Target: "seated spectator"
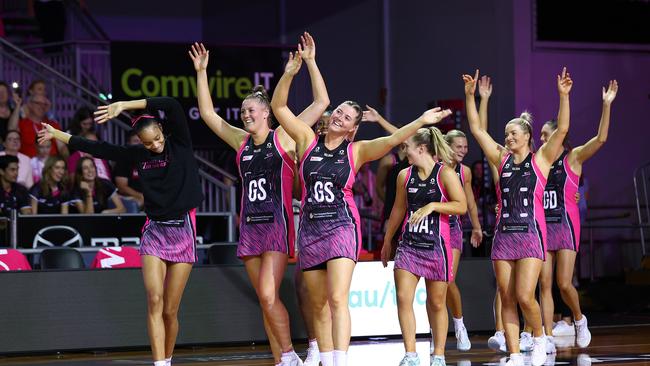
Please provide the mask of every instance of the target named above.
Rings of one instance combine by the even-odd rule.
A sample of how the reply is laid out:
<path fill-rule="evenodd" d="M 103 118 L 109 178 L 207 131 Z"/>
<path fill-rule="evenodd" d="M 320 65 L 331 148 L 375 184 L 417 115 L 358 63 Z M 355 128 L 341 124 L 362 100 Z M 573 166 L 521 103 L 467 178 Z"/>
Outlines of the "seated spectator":
<path fill-rule="evenodd" d="M 93 119 L 93 111 L 86 107 L 80 107 L 75 113 L 73 117 L 68 126 L 69 127 L 67 132 L 73 135 L 82 136 L 88 132 L 95 132 L 95 127 Z"/>
<path fill-rule="evenodd" d="M 80 158 L 84 157 L 88 157 L 93 159 L 97 170 L 97 174 L 99 178 L 105 179 L 110 181 L 111 179 L 110 165 L 109 165 L 108 161 L 99 158 L 95 158 L 90 154 L 80 151 L 76 151 L 71 154 L 68 160 L 68 171 L 71 179 L 73 180 L 75 173 L 75 169 Z M 87 139 L 94 141 L 98 141 L 97 135 L 93 132 L 86 132 L 81 136 Z"/>
<path fill-rule="evenodd" d="M 31 159 L 31 164 L 33 180 L 34 184 L 36 184 L 40 181 L 43 169 L 45 165 L 45 162 L 50 155 L 49 155 L 51 147 L 51 141 L 48 140 L 43 143 L 38 145 L 38 151 L 37 155 Z"/>
<path fill-rule="evenodd" d="M 9 85 L 4 82 L 0 81 L 0 137 L 4 141 L 8 130 L 16 130 L 18 127 L 18 122 L 20 115 L 20 111 L 22 100 L 19 95 L 14 92 L 12 97 L 13 101 L 13 107 L 10 103 L 9 94 L 10 96 L 10 90 Z"/>
<path fill-rule="evenodd" d="M 19 152 L 21 145 L 21 134 L 15 130 L 9 130 L 3 144 L 5 149 L 4 151 L 0 152 L 0 156 L 7 155 L 16 156 L 19 162 L 18 182 L 28 188 L 30 188 L 33 184 L 33 179 L 31 165 L 31 161 L 29 157 Z"/>
<path fill-rule="evenodd" d="M 36 94 L 29 97 L 27 105 L 25 118 L 21 119 L 18 124 L 21 136 L 21 152 L 31 158 L 37 155 L 37 149 L 36 145 L 37 132 L 43 128 L 40 122 L 45 122 L 51 125 L 60 127 L 58 122 L 51 120 L 46 116 L 51 104 L 47 97 L 40 94 Z M 58 141 L 51 145 L 50 155 L 54 156 L 60 154 L 65 157 L 69 156 L 67 146 Z"/>
<path fill-rule="evenodd" d="M 46 159 L 39 183 L 34 185 L 30 191 L 32 210 L 32 214 L 69 214 L 70 195 L 67 189 L 67 177 L 65 164 L 65 160 L 59 156 L 51 156 Z"/>
<path fill-rule="evenodd" d="M 98 213 L 122 213 L 127 212 L 117 193 L 116 187 L 108 180 L 97 177 L 97 170 L 93 159 L 88 157 L 81 157 L 77 162 L 76 170 L 74 179 L 73 198 L 72 203 L 78 212 L 87 214 Z M 108 208 L 110 201 L 115 208 Z"/>
<path fill-rule="evenodd" d="M 18 176 L 19 164 L 17 157 L 10 155 L 0 156 L 0 183 L 2 186 L 2 193 L 0 196 L 0 214 L 9 217 L 11 210 L 15 209 L 20 211 L 21 214 L 28 214 L 32 212 L 28 192 L 24 186 L 16 182 Z"/>
<path fill-rule="evenodd" d="M 126 208 L 128 213 L 135 213 L 140 212 L 144 204 L 144 199 L 138 173 L 137 166 L 133 163 L 125 161 L 118 161 L 115 166 L 114 173 L 116 185 Z M 134 130 L 131 130 L 127 138 L 128 145 L 138 145 L 142 143 Z"/>

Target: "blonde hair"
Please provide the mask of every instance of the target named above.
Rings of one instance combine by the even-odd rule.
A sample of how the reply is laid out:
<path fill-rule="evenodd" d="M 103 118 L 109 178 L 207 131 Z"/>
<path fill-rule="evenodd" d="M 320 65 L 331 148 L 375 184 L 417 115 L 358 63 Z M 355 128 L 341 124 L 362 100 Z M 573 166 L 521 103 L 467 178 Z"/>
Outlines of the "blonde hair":
<path fill-rule="evenodd" d="M 435 127 L 431 127 L 427 128 L 420 128 L 412 138 L 416 145 L 424 145 L 427 147 L 427 151 L 433 156 L 437 156 L 444 164 L 450 164 L 452 161 L 453 152 L 439 129 Z"/>
<path fill-rule="evenodd" d="M 450 146 L 452 144 L 454 139 L 457 138 L 466 138 L 466 134 L 460 130 L 454 129 L 449 131 L 444 136 L 444 137 L 446 141 Z"/>
<path fill-rule="evenodd" d="M 534 144 L 532 130 L 532 116 L 528 111 L 524 111 L 520 116 L 509 121 L 506 125 L 511 124 L 515 124 L 519 125 L 524 132 L 529 134 L 529 138 L 528 145 L 531 150 L 534 150 Z"/>

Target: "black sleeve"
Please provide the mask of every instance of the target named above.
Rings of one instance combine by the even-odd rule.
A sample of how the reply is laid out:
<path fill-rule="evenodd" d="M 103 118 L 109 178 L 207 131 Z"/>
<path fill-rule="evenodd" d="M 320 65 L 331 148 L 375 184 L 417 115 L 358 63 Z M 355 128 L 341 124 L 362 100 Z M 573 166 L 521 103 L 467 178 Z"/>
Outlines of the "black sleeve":
<path fill-rule="evenodd" d="M 171 136 L 185 146 L 190 147 L 192 144 L 190 132 L 183 108 L 175 98 L 169 97 L 155 97 L 146 99 L 147 105 L 147 109 L 151 111 L 158 110 L 164 111 L 165 115 L 165 122 L 164 127 Z"/>
<path fill-rule="evenodd" d="M 103 185 L 104 192 L 106 193 L 106 198 L 107 200 L 114 194 L 118 191 L 115 185 L 110 181 L 105 179 L 101 179 L 101 181 Z"/>
<path fill-rule="evenodd" d="M 121 177 L 130 178 L 132 173 L 132 163 L 128 161 L 122 160 L 118 160 L 113 170 L 113 175 L 116 177 Z"/>
<path fill-rule="evenodd" d="M 19 209 L 27 207 L 31 207 L 31 198 L 30 198 L 28 190 L 23 186 L 19 184 L 19 186 L 16 192 L 17 209 L 18 208 Z"/>
<path fill-rule="evenodd" d="M 143 147 L 138 145 L 132 146 L 121 146 L 112 144 L 102 141 L 92 141 L 79 136 L 72 136 L 69 141 L 68 145 L 76 150 L 88 153 L 98 158 L 117 161 L 121 160 L 134 161 L 144 160 L 144 155 L 145 151 Z"/>

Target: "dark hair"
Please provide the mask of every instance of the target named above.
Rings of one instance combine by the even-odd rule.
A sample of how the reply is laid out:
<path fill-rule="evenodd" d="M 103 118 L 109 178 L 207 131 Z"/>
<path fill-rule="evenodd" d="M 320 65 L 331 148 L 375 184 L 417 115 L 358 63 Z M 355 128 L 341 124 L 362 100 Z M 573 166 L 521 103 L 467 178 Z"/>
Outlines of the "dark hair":
<path fill-rule="evenodd" d="M 77 162 L 75 172 L 75 176 L 74 183 L 75 189 L 81 192 L 80 184 L 83 179 L 83 162 L 87 160 L 91 161 L 96 171 L 96 175 L 94 181 L 95 198 L 96 198 L 98 202 L 103 202 L 109 197 L 105 197 L 107 192 L 104 192 L 103 187 L 97 174 L 97 168 L 94 159 L 86 156 L 87 157 L 81 157 Z"/>
<path fill-rule="evenodd" d="M 80 107 L 75 113 L 71 121 L 70 120 L 69 128 L 70 134 L 75 135 L 80 135 L 82 130 L 81 125 L 81 121 L 89 118 L 92 119 L 93 117 L 93 111 L 86 107 Z M 94 123 L 90 130 L 94 132 Z"/>
<path fill-rule="evenodd" d="M 554 132 L 558 127 L 558 122 L 556 119 L 552 119 L 544 123 L 544 125 L 548 125 Z M 562 143 L 563 147 L 568 150 L 570 150 L 571 146 L 569 142 L 568 134 L 567 134 L 564 139 Z"/>
<path fill-rule="evenodd" d="M 135 134 L 139 134 L 142 130 L 151 126 L 155 125 L 162 129 L 159 121 L 155 117 L 151 115 L 144 114 L 133 118 L 131 122 L 132 130 Z"/>
<path fill-rule="evenodd" d="M 363 110 L 359 104 L 357 102 L 348 100 L 349 101 L 345 101 L 341 104 L 344 104 L 350 106 L 357 112 L 357 116 L 355 120 L 355 126 L 359 124 L 361 122 L 363 115 Z"/>
<path fill-rule="evenodd" d="M 10 155 L 3 155 L 1 156 L 0 157 L 0 168 L 1 170 L 5 170 L 9 165 L 9 164 L 14 163 L 18 164 L 19 162 L 18 158 L 16 156 Z"/>
<path fill-rule="evenodd" d="M 0 81 L 0 86 L 2 86 L 6 87 L 8 92 L 10 92 L 11 89 L 7 83 L 3 81 Z"/>
<path fill-rule="evenodd" d="M 20 131 L 15 129 L 11 129 L 6 132 L 4 136 L 5 136 L 5 140 L 9 133 L 14 133 L 19 134 L 17 135 L 21 138 L 22 136 Z"/>
<path fill-rule="evenodd" d="M 262 85 L 258 85 L 253 88 L 251 92 L 244 100 L 253 99 L 257 100 L 258 102 L 262 104 L 267 108 L 269 112 L 268 123 L 269 128 L 271 128 L 273 124 L 273 120 L 272 109 L 270 106 L 270 99 L 266 90 Z"/>
<path fill-rule="evenodd" d="M 528 111 L 524 111 L 519 118 L 515 118 L 509 121 L 506 126 L 509 124 L 516 124 L 520 126 L 524 132 L 529 134 L 529 138 L 528 145 L 531 151 L 534 151 L 535 148 L 534 143 L 532 129 L 532 116 Z"/>
<path fill-rule="evenodd" d="M 64 171 L 67 164 L 65 159 L 58 155 L 54 156 L 49 156 L 45 161 L 41 176 L 41 181 L 39 182 L 42 194 L 45 198 L 51 194 L 51 190 L 50 186 L 55 184 L 61 189 L 67 186 L 67 182 L 68 176 L 67 172 L 63 174 L 61 182 L 57 183 L 51 180 L 51 171 L 54 167 L 56 163 L 60 161 L 64 162 Z"/>
<path fill-rule="evenodd" d="M 43 84 L 45 86 L 47 85 L 46 81 L 43 79 L 37 79 L 35 80 L 34 80 L 30 83 L 28 89 L 30 95 L 31 93 L 31 92 L 35 85 L 41 83 L 39 84 Z"/>

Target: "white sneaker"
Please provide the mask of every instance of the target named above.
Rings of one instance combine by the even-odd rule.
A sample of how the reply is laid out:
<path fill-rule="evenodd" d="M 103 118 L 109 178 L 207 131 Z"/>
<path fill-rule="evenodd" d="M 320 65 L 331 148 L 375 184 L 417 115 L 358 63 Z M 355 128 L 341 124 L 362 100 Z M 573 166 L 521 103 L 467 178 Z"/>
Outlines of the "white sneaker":
<path fill-rule="evenodd" d="M 471 348 L 471 343 L 468 337 L 467 331 L 465 326 L 464 325 L 460 325 L 456 330 L 455 328 L 455 334 L 457 341 L 457 349 L 460 351 L 469 351 Z"/>
<path fill-rule="evenodd" d="M 533 338 L 531 333 L 525 332 L 521 332 L 520 337 L 520 352 L 528 352 L 532 351 L 533 347 Z"/>
<path fill-rule="evenodd" d="M 292 353 L 292 354 L 284 356 L 285 355 L 282 356 L 281 361 L 281 365 L 284 366 L 303 366 L 303 362 L 295 352 Z"/>
<path fill-rule="evenodd" d="M 573 347 L 575 346 L 575 337 L 573 336 L 555 336 L 553 340 L 555 345 L 557 349 L 563 349 Z"/>
<path fill-rule="evenodd" d="M 547 344 L 547 339 L 545 335 L 540 337 L 533 337 L 533 346 L 531 354 L 531 366 L 539 366 L 544 365 L 547 358 L 547 352 L 546 354 Z"/>
<path fill-rule="evenodd" d="M 307 355 L 305 360 L 303 363 L 304 366 L 318 366 L 320 363 L 320 353 L 318 348 L 316 347 L 309 347 L 307 351 Z"/>
<path fill-rule="evenodd" d="M 430 366 L 446 366 L 446 362 L 444 357 L 438 356 L 433 356 L 433 354 L 430 360 Z"/>
<path fill-rule="evenodd" d="M 488 339 L 488 347 L 493 350 L 495 351 L 499 351 L 505 353 L 507 352 L 506 342 L 505 338 L 504 333 L 503 331 L 496 331 L 494 335 Z"/>
<path fill-rule="evenodd" d="M 549 354 L 554 354 L 557 352 L 556 347 L 554 341 L 554 337 L 552 336 L 546 336 L 547 343 L 546 344 L 546 353 Z"/>
<path fill-rule="evenodd" d="M 590 356 L 586 354 L 579 354 L 577 357 L 577 366 L 591 366 L 592 364 L 592 362 Z"/>
<path fill-rule="evenodd" d="M 548 354 L 547 357 L 546 362 L 545 360 L 544 366 L 555 366 L 556 358 L 556 354 Z"/>
<path fill-rule="evenodd" d="M 399 364 L 399 366 L 418 366 L 420 365 L 420 361 L 419 357 L 410 357 L 407 355 L 405 355 Z"/>
<path fill-rule="evenodd" d="M 578 321 L 573 320 L 576 328 L 576 344 L 581 348 L 586 348 L 590 344 L 591 338 L 591 334 L 589 330 L 586 316 L 583 314 L 582 320 Z"/>
<path fill-rule="evenodd" d="M 573 325 L 569 325 L 566 321 L 562 320 L 561 320 L 557 322 L 553 328 L 553 336 L 574 336 L 575 334 L 575 329 Z"/>
<path fill-rule="evenodd" d="M 511 354 L 508 360 L 505 365 L 508 366 L 524 366 L 524 359 L 522 353 L 517 353 L 519 354 Z"/>

